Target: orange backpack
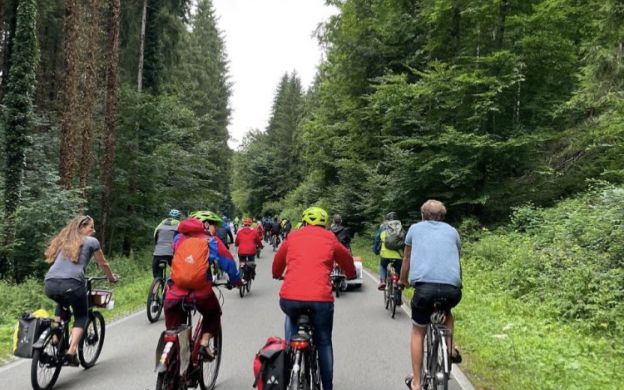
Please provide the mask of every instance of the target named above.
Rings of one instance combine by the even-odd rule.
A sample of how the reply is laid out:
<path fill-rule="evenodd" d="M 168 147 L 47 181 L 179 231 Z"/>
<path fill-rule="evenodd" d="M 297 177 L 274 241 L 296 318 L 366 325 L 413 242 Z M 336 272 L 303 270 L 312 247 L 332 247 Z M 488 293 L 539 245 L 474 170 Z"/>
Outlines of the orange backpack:
<path fill-rule="evenodd" d="M 207 275 L 209 267 L 209 259 L 210 251 L 208 239 L 204 238 L 190 237 L 192 238 L 186 238 L 176 250 L 172 262 L 172 268 L 171 277 L 174 283 L 182 288 L 191 290 L 201 288 L 205 286 L 208 279 Z"/>

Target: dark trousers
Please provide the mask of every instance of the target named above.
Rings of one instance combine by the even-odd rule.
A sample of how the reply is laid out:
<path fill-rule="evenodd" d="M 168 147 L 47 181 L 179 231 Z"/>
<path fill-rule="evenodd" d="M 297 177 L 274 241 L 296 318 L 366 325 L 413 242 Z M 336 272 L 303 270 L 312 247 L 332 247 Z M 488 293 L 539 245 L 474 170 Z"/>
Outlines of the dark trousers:
<path fill-rule="evenodd" d="M 324 390 L 332 390 L 333 386 L 333 354 L 332 337 L 334 306 L 334 302 L 319 302 L 297 301 L 284 299 L 280 299 L 280 306 L 282 310 L 286 315 L 285 326 L 285 337 L 288 341 L 293 333 L 297 332 L 296 320 L 299 315 L 309 312 L 314 330 L 314 342 L 318 350 L 321 379 Z"/>
<path fill-rule="evenodd" d="M 163 278 L 164 274 L 164 269 L 159 266 L 160 263 L 166 261 L 169 266 L 171 266 L 172 256 L 166 256 L 154 255 L 153 258 L 152 269 L 153 273 L 153 277 L 154 279 L 158 277 L 159 277 Z"/>
<path fill-rule="evenodd" d="M 71 317 L 71 311 L 73 311 L 75 318 L 74 323 L 74 327 L 81 328 L 85 328 L 88 318 L 88 303 L 85 282 L 74 279 L 47 279 L 45 283 L 44 291 L 46 295 L 57 303 L 55 315 L 68 322 Z"/>

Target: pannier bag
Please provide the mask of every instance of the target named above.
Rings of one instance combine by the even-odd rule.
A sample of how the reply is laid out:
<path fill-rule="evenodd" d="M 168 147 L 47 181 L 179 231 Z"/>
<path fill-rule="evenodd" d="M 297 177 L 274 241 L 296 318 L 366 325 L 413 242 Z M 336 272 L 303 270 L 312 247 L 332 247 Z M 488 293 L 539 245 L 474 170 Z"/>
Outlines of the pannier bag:
<path fill-rule="evenodd" d="M 258 352 L 255 357 L 253 364 L 253 369 L 255 380 L 252 387 L 258 387 L 258 390 L 285 390 L 288 385 L 287 360 L 287 345 L 286 340 L 273 336 L 268 338 L 264 346 Z"/>
<path fill-rule="evenodd" d="M 41 333 L 50 323 L 47 311 L 41 309 L 32 313 L 26 312 L 22 313 L 17 323 L 16 329 L 13 336 L 13 354 L 18 357 L 27 358 L 32 358 L 33 352 L 33 346 Z"/>

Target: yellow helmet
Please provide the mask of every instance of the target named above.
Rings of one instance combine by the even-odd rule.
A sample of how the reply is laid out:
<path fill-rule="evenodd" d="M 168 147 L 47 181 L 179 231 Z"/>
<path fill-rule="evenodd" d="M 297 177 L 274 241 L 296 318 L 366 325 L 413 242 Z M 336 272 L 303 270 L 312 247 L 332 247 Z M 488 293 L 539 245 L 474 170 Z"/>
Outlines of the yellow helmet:
<path fill-rule="evenodd" d="M 302 221 L 307 223 L 311 225 L 323 226 L 327 225 L 329 219 L 328 214 L 325 210 L 319 207 L 311 207 L 307 209 L 302 213 Z"/>

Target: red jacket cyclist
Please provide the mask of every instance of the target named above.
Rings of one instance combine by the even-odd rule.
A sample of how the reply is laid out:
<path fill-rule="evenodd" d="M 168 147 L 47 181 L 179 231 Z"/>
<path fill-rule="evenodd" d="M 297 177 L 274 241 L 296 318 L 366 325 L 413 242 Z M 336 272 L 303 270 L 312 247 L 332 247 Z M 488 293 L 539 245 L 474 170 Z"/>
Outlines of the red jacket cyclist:
<path fill-rule="evenodd" d="M 352 256 L 348 250 L 338 241 L 333 233 L 325 229 L 329 219 L 326 211 L 318 207 L 313 207 L 304 211 L 302 217 L 303 227 L 291 233 L 276 253 L 272 267 L 273 278 L 285 277 L 280 292 L 280 307 L 286 315 L 285 328 L 286 340 L 296 331 L 296 319 L 301 313 L 309 312 L 314 329 L 314 341 L 318 348 L 321 379 L 324 390 L 333 390 L 333 358 L 332 335 L 334 304 L 330 274 L 335 262 L 343 269 L 348 278 L 356 278 L 356 271 Z"/>

